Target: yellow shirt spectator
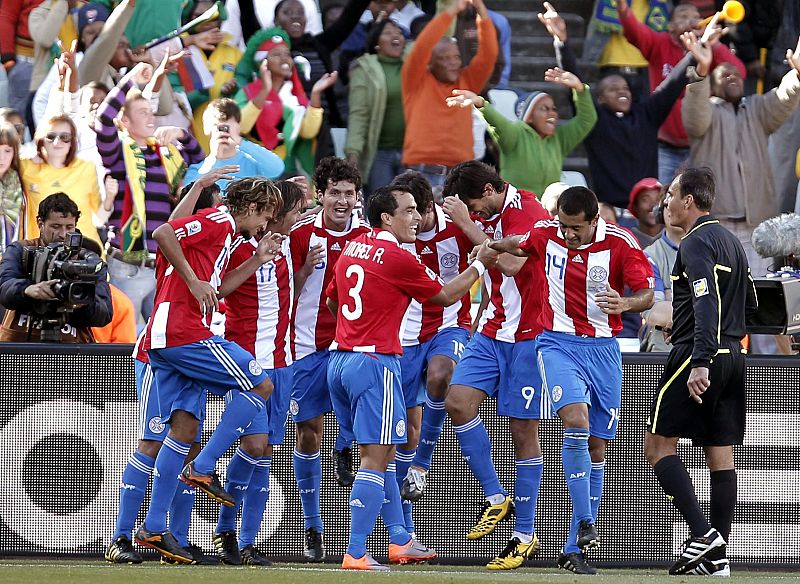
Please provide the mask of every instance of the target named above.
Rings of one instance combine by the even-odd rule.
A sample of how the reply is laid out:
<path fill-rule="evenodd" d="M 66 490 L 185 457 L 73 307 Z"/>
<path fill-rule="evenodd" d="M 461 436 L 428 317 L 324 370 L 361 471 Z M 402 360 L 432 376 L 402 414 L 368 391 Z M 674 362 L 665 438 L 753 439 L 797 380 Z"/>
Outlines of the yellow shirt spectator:
<path fill-rule="evenodd" d="M 627 41 L 622 33 L 620 32 L 611 34 L 598 63 L 599 67 L 646 67 L 648 62 L 637 48 Z M 649 4 L 648 0 L 633 0 L 632 5 L 633 14 L 639 22 L 644 22 L 649 10 Z"/>

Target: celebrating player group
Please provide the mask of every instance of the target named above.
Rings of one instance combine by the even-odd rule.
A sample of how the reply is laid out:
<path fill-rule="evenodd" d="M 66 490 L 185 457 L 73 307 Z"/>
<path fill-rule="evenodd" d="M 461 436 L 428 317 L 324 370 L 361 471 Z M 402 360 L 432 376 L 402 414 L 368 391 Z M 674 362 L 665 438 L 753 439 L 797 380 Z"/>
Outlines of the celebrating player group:
<path fill-rule="evenodd" d="M 272 447 L 284 443 L 287 414 L 291 413 L 297 429 L 292 459 L 304 516 L 304 556 L 311 562 L 326 558 L 320 507 L 322 420 L 332 410 L 337 420 L 336 468 L 339 484 L 351 486 L 349 543 L 342 563 L 344 569 L 386 571 L 366 546 L 379 514 L 389 535 L 388 559 L 394 565 L 434 559 L 438 553 L 416 538 L 411 507 L 425 492 L 434 450 L 448 414 L 466 462 L 486 495 L 478 521 L 463 535 L 472 541 L 490 535 L 500 521 L 515 518 L 511 540 L 486 566 L 491 570 L 516 569 L 541 549 L 534 521 L 543 468 L 538 422 L 556 415 L 563 421 L 562 466 L 572 505 L 569 534 L 557 559 L 558 566 L 582 575 L 595 573 L 585 554 L 602 540 L 595 525 L 602 496 L 607 443 L 615 437 L 621 416 L 622 361 L 615 335 L 622 329 L 621 313 L 646 311 L 653 303 L 654 275 L 633 234 L 599 218 L 597 197 L 586 187 L 570 187 L 561 196 L 553 219 L 532 194 L 503 181 L 491 167 L 473 160 L 454 167 L 446 178 L 442 205 L 435 203 L 430 184 L 419 173 L 407 172 L 371 194 L 362 213 L 358 204 L 362 179 L 353 163 L 332 157 L 321 160 L 313 179 L 318 208 L 303 215 L 306 194 L 296 183 L 248 177 L 230 182 L 221 201 L 209 195 L 210 179 L 195 185 L 167 223 L 157 229 L 157 289 L 153 313 L 135 351 L 141 432 L 139 444 L 123 471 L 119 515 L 106 560 L 119 563 L 142 562 L 132 542 L 157 550 L 166 563 L 270 564 L 254 544 L 267 506 Z M 515 485 L 502 485 L 492 461 L 491 443 L 478 408 L 487 397 L 495 400 L 498 415 L 509 417 L 516 466 Z M 213 539 L 218 558 L 208 557 L 186 537 L 196 489 L 221 504 Z M 225 412 L 202 450 L 200 440 L 209 392 L 225 398 Z M 696 543 L 678 573 L 697 571 L 711 549 L 720 547 L 715 534 L 713 543 Z M 225 335 L 213 334 L 210 322 L 224 297 Z M 470 292 L 479 282 L 482 305 L 473 324 Z M 152 492 L 144 523 L 135 525 L 152 475 Z M 217 476 L 217 461 L 236 444 L 224 478 Z M 360 465 L 353 474 L 349 449 L 358 444 Z"/>

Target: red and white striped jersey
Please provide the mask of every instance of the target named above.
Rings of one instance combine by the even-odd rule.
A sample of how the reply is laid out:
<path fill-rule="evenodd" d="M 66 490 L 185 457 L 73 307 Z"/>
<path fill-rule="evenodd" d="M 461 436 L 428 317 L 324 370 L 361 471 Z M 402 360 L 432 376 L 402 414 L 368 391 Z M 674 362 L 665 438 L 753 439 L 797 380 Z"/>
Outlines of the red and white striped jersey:
<path fill-rule="evenodd" d="M 506 276 L 498 269 L 488 269 L 484 275 L 484 284 L 490 295 L 489 302 L 480 317 L 477 331 L 490 338 L 505 342 L 511 342 L 535 338 L 541 331 L 539 324 L 539 313 L 541 306 L 541 290 L 543 283 L 541 276 L 537 276 L 532 262 L 528 259 L 516 275 Z M 490 239 L 498 240 L 508 236 L 526 234 L 537 221 L 550 217 L 538 201 L 533 193 L 516 189 L 513 185 L 507 184 L 505 201 L 500 213 L 490 219 L 475 221 Z"/>
<path fill-rule="evenodd" d="M 282 255 L 262 265 L 244 282 L 226 297 L 226 307 L 225 338 L 235 342 L 255 356 L 258 363 L 265 369 L 274 369 L 289 366 L 292 362 L 290 347 L 290 322 L 293 306 L 294 294 L 293 269 L 288 238 L 282 243 Z M 255 238 L 245 239 L 240 235 L 234 240 L 231 250 L 231 257 L 228 269 L 232 270 L 244 263 L 255 254 L 258 242 Z"/>
<path fill-rule="evenodd" d="M 145 330 L 142 330 L 138 336 L 131 356 L 136 360 L 149 365 L 149 356 L 143 348 L 143 339 L 145 334 Z"/>
<path fill-rule="evenodd" d="M 335 268 L 333 277 L 326 289 L 326 295 L 338 304 L 335 340 L 331 350 L 367 352 L 391 355 L 402 355 L 401 335 L 403 330 L 403 320 L 411 300 L 416 299 L 423 303 L 439 293 L 444 285 L 438 276 L 420 262 L 418 258 L 402 247 L 394 236 L 388 231 L 377 229 L 349 242 Z"/>
<path fill-rule="evenodd" d="M 294 272 L 298 271 L 304 265 L 310 249 L 319 243 L 323 248 L 322 260 L 305 282 L 296 300 L 291 333 L 293 357 L 297 360 L 317 351 L 328 348 L 334 339 L 336 324 L 335 319 L 326 306 L 325 290 L 333 275 L 333 269 L 347 242 L 365 233 L 369 232 L 369 228 L 362 224 L 355 210 L 345 230 L 340 232 L 327 229 L 324 220 L 324 213 L 320 212 L 299 222 L 293 227 L 289 238 Z"/>
<path fill-rule="evenodd" d="M 403 244 L 403 247 L 418 257 L 422 263 L 440 277 L 447 284 L 466 269 L 468 256 L 474 246 L 464 233 L 447 217 L 439 205 L 434 205 L 436 221 L 432 230 L 418 234 L 415 244 Z M 461 301 L 446 307 L 429 302 L 424 305 L 415 300 L 411 302 L 405 317 L 405 327 L 402 340 L 402 346 L 414 346 L 428 341 L 441 330 L 457 326 L 469 329 L 471 323 L 470 314 L 470 296 L 468 292 Z"/>
<path fill-rule="evenodd" d="M 595 295 L 606 290 L 608 284 L 622 295 L 626 284 L 633 292 L 654 287 L 654 273 L 635 236 L 626 229 L 610 224 L 599 217 L 594 241 L 576 250 L 568 249 L 558 222 L 551 220 L 538 222 L 520 244 L 520 248 L 532 256 L 528 261 L 535 260 L 537 272 L 545 276 L 544 305 L 541 314 L 541 326 L 547 330 L 589 337 L 613 337 L 623 328 L 621 316 L 605 314 L 596 304 Z"/>
<path fill-rule="evenodd" d="M 213 337 L 210 327 L 212 312 L 201 315 L 199 304 L 180 275 L 176 273 L 159 248 L 156 260 L 156 273 L 157 285 L 153 312 L 147 326 L 143 346 L 144 350 L 186 345 Z M 222 275 L 229 261 L 230 250 L 236 223 L 224 207 L 202 209 L 196 214 L 169 222 L 175 233 L 184 255 L 199 280 L 209 283 L 218 291 Z"/>

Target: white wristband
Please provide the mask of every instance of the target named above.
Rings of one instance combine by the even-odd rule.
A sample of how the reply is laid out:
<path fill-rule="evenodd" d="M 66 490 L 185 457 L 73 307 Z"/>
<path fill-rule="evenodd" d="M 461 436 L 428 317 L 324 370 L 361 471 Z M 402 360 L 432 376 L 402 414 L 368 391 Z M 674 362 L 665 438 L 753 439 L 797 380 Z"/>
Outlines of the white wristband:
<path fill-rule="evenodd" d="M 475 269 L 478 273 L 478 277 L 481 278 L 486 270 L 485 266 L 481 261 L 476 259 L 471 263 L 469 267 L 471 267 Z"/>

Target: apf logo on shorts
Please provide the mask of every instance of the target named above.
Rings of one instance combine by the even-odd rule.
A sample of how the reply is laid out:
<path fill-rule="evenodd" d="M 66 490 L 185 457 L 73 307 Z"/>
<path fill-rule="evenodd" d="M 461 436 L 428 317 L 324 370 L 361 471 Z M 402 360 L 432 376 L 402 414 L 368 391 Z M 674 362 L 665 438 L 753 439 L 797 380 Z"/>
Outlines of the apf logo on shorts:
<path fill-rule="evenodd" d="M 554 386 L 551 393 L 552 393 L 552 401 L 554 402 L 558 402 L 561 398 L 563 394 L 563 390 L 561 386 L 559 385 L 555 385 L 557 386 Z"/>
<path fill-rule="evenodd" d="M 254 359 L 249 362 L 248 366 L 249 372 L 253 375 L 260 375 L 263 370 L 259 363 Z"/>
<path fill-rule="evenodd" d="M 396 427 L 396 433 L 398 437 L 402 437 L 405 435 L 406 429 L 404 419 L 403 421 L 402 419 L 397 422 Z"/>
<path fill-rule="evenodd" d="M 148 427 L 150 431 L 156 434 L 161 434 L 165 430 L 166 426 L 160 417 L 156 416 L 151 418 L 148 423 Z"/>
<path fill-rule="evenodd" d="M 299 411 L 299 406 L 298 402 L 294 399 L 293 398 L 290 402 L 289 410 L 290 408 L 290 413 L 294 416 L 298 415 Z"/>

